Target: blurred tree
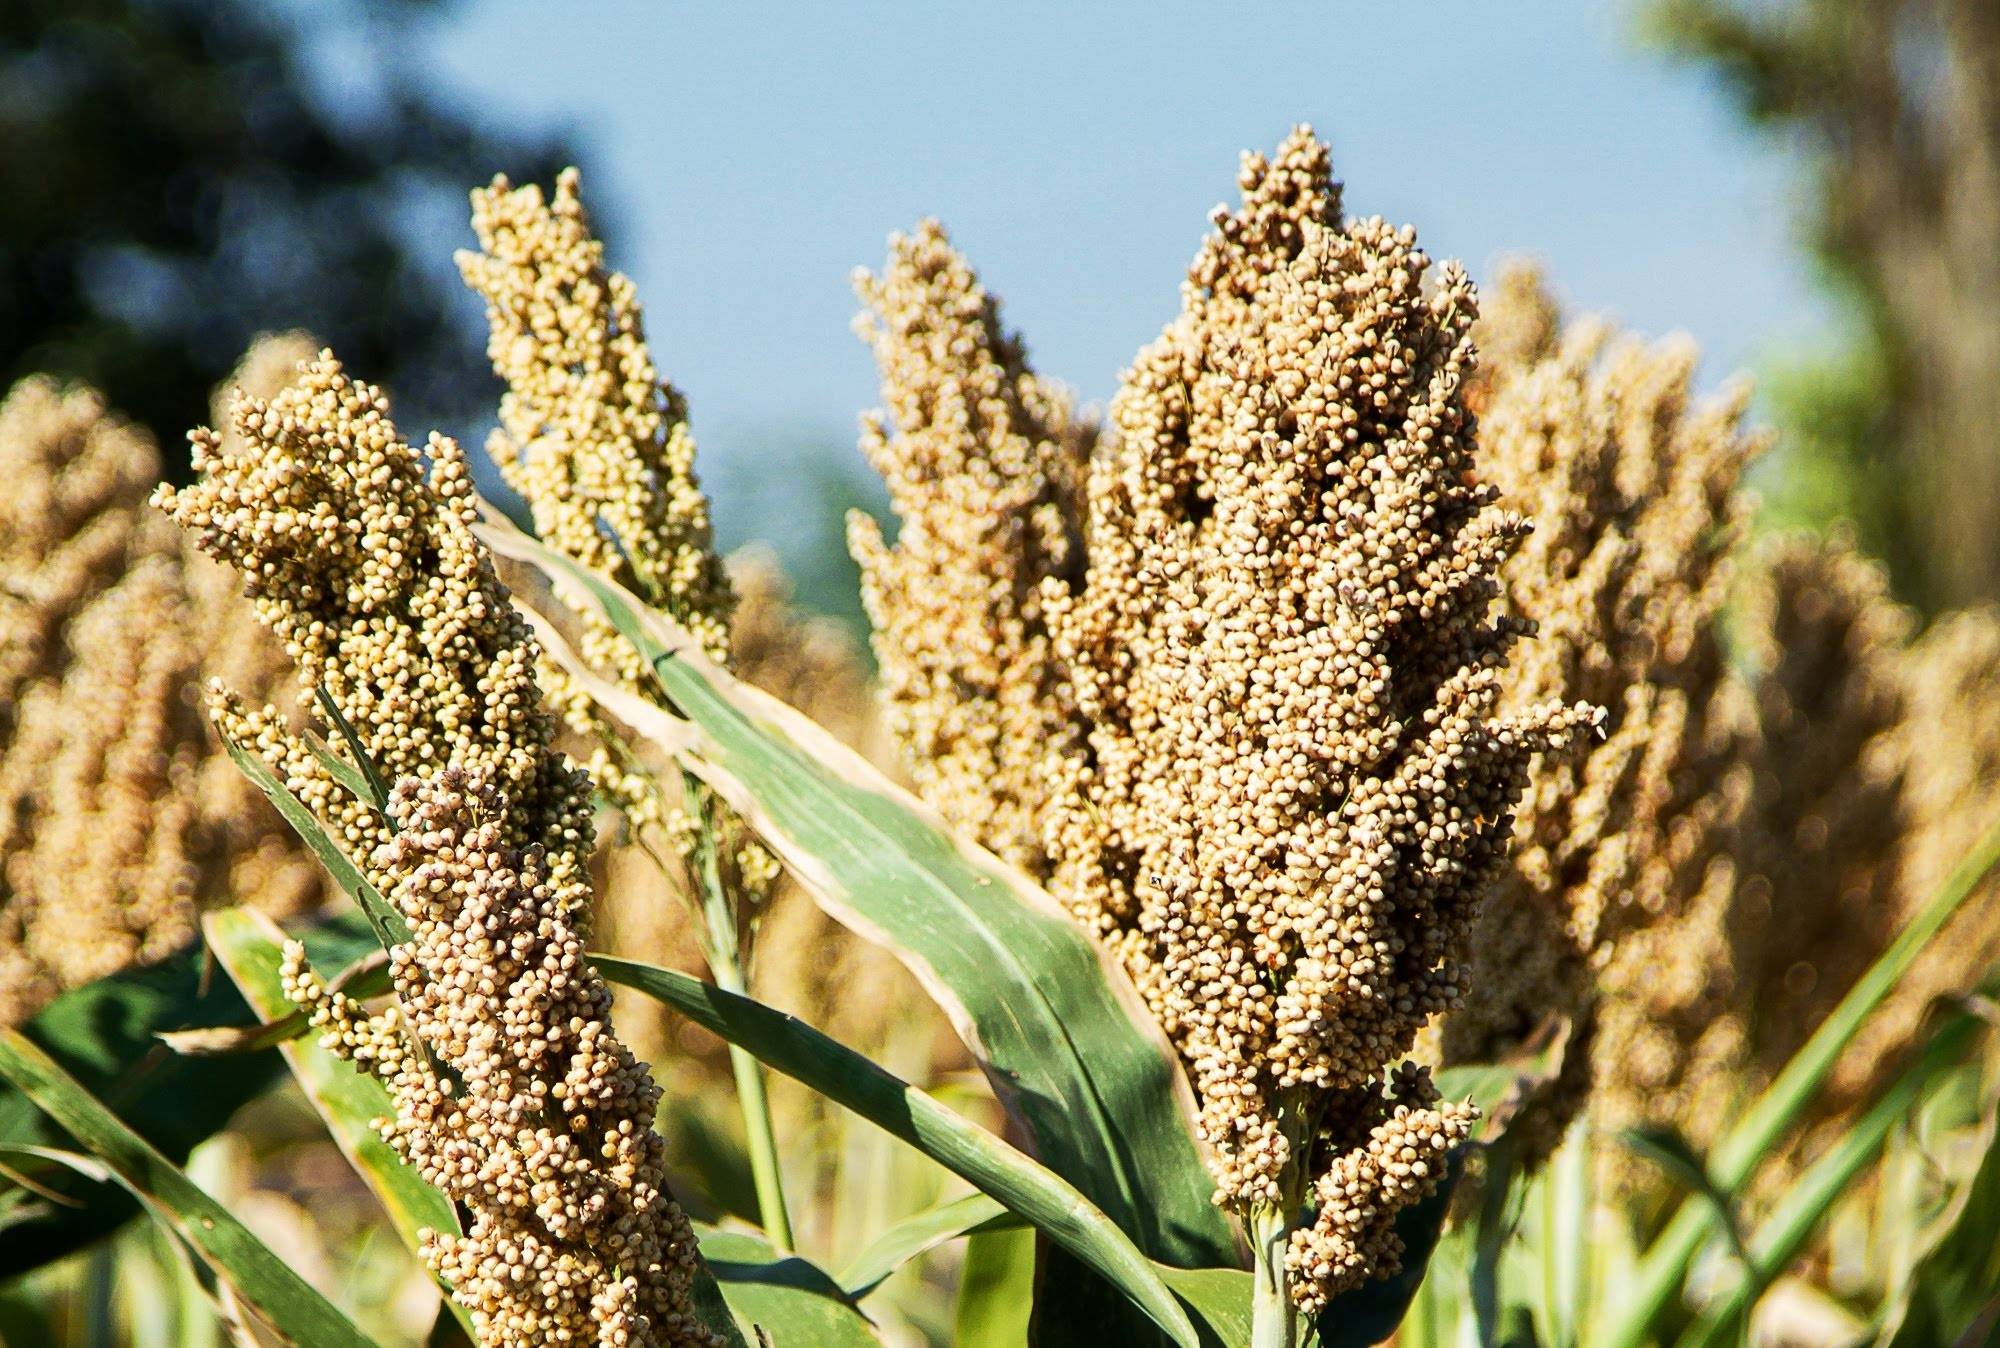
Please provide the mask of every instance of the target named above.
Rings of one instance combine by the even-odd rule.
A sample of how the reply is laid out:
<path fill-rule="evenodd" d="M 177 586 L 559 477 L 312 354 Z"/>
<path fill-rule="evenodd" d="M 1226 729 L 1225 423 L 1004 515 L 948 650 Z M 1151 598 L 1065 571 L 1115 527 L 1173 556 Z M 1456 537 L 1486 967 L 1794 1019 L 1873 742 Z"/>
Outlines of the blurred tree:
<path fill-rule="evenodd" d="M 414 23 L 437 10 L 436 0 L 349 0 L 329 6 L 284 6 L 266 0 L 3 0 L 0 12 L 0 383 L 37 369 L 88 380 L 168 446 L 170 472 L 186 464 L 172 449 L 205 415 L 206 397 L 258 331 L 303 326 L 337 348 L 354 371 L 392 387 L 408 425 L 457 424 L 493 396 L 475 304 L 461 292 L 436 223 L 447 206 L 462 228 L 465 190 L 498 172 L 545 179 L 571 157 L 554 139 L 493 134 L 451 106 L 399 52 Z"/>
<path fill-rule="evenodd" d="M 1857 519 L 1908 598 L 1932 610 L 2000 596 L 2000 1 L 1987 0 L 1657 0 L 1653 13 L 1671 46 L 1717 71 L 1752 122 L 1798 138 L 1810 153 L 1812 239 L 1838 293 L 1852 300 L 1861 331 L 1844 355 L 1795 367 L 1778 380 L 1779 412 L 1820 461 L 1807 493 L 1827 505 L 1828 468 L 1846 484 L 1837 504 Z"/>

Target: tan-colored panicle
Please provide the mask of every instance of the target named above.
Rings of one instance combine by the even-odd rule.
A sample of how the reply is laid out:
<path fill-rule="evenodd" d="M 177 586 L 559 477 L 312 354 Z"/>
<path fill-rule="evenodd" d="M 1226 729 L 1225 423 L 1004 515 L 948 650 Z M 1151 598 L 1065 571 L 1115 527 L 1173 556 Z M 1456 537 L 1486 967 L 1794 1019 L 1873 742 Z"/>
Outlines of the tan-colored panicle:
<path fill-rule="evenodd" d="M 160 465 L 150 439 L 110 414 L 95 393 L 30 378 L 0 403 L 0 571 L 0 801 L 0 1024 L 17 1024 L 59 991 L 171 952 L 189 941 L 201 906 L 243 902 L 283 916 L 318 902 L 321 880 L 281 822 L 220 753 L 198 710 L 201 678 L 228 666 L 267 687 L 274 650 L 227 579 L 203 559 L 184 554 L 176 532 L 144 504 Z"/>
<path fill-rule="evenodd" d="M 390 807 L 399 829 L 376 861 L 398 881 L 389 896 L 409 924 L 413 940 L 392 950 L 391 973 L 398 995 L 397 1016 L 362 1020 L 353 1004 L 327 991 L 304 965 L 302 947 L 287 947 L 287 990 L 310 1011 L 332 1047 L 369 1066 L 389 1087 L 397 1112 L 378 1126 L 399 1155 L 471 1217 L 462 1234 L 426 1231 L 422 1253 L 475 1318 L 481 1345 L 597 1344 L 604 1348 L 720 1344 L 691 1309 L 698 1259 L 694 1234 L 666 1186 L 664 1143 L 652 1127 L 660 1091 L 610 1029 L 610 992 L 584 959 L 584 945 L 539 843 L 522 849 L 506 798 L 454 766 L 426 779 L 404 778 Z M 402 1051 L 402 1023 L 427 1048 L 423 1057 Z"/>
<path fill-rule="evenodd" d="M 998 307 L 936 221 L 924 221 L 913 234 L 892 236 L 888 264 L 880 276 L 858 273 L 855 285 L 865 307 L 856 329 L 874 350 L 884 407 L 865 418 L 861 450 L 884 478 L 899 526 L 894 546 L 886 544 L 873 520 L 857 512 L 850 517 L 849 545 L 860 567 L 889 724 L 917 788 L 945 817 L 1001 856 L 1041 878 L 1049 871 L 1042 836 L 1050 761 L 1064 751 L 1075 724 L 1062 681 L 1050 658 L 1043 583 L 1068 584 L 1080 573 L 1081 481 L 1095 438 L 1095 429 L 1075 416 L 1064 391 L 1033 373 L 1019 337 L 1003 330 Z"/>
<path fill-rule="evenodd" d="M 610 1030 L 610 990 L 582 957 L 591 907 L 589 779 L 553 747 L 556 724 L 533 677 L 538 648 L 471 529 L 475 510 L 467 466 L 453 442 L 435 435 L 421 456 L 397 435 L 380 391 L 349 379 L 326 353 L 268 400 L 238 396 L 232 437 L 194 433 L 196 484 L 158 497 L 206 551 L 232 565 L 296 665 L 305 708 L 337 708 L 379 777 L 397 782 L 386 815 L 351 795 L 281 712 L 218 694 L 221 727 L 260 755 L 340 839 L 410 926 L 412 939 L 390 952 L 397 1004 L 378 1015 L 324 986 L 292 945 L 284 969 L 288 994 L 310 1013 L 326 1044 L 383 1078 L 397 1107 L 378 1127 L 399 1153 L 470 1215 L 462 1234 L 427 1232 L 425 1258 L 475 1316 L 481 1344 L 713 1345 L 692 1311 L 695 1239 L 665 1186 L 654 1118 L 658 1089 Z"/>
<path fill-rule="evenodd" d="M 507 387 L 489 450 L 506 481 L 527 501 L 538 537 L 592 569 L 627 583 L 699 637 L 714 658 L 727 656 L 728 582 L 713 547 L 707 502 L 695 478 L 693 442 L 683 398 L 659 374 L 646 343 L 642 310 L 630 278 L 608 269 L 579 194 L 580 174 L 569 168 L 558 177 L 552 201 L 534 184 L 515 189 L 502 177 L 473 194 L 472 224 L 482 247 L 456 256 L 466 283 L 487 301 L 490 360 Z"/>
<path fill-rule="evenodd" d="M 1904 716 L 1893 751 L 1901 773 L 1901 806 L 1910 831 L 1901 856 L 1902 888 L 1895 925 L 1899 929 L 1935 894 L 2000 818 L 2000 610 L 1984 605 L 1942 616 L 1899 656 L 1897 677 Z M 1925 1018 L 1943 997 L 1961 996 L 1988 984 L 2000 962 L 2000 883 L 1989 877 L 1972 895 L 1862 1031 L 1832 1079 L 1835 1098 L 1858 1101 L 1898 1058 L 1897 1049 L 1913 1041 Z"/>
<path fill-rule="evenodd" d="M 328 353 L 268 401 L 245 395 L 234 402 L 231 440 L 204 429 L 191 434 L 198 481 L 155 498 L 207 553 L 235 568 L 265 625 L 276 635 L 296 667 L 302 710 L 319 716 L 321 697 L 340 710 L 382 781 L 431 776 L 451 764 L 473 773 L 508 799 L 515 844 L 543 843 L 552 874 L 572 909 L 588 902 L 586 861 L 593 839 L 586 778 L 551 748 L 556 725 L 541 703 L 533 668 L 537 647 L 471 530 L 476 510 L 468 467 L 454 442 L 434 434 L 423 456 L 398 436 L 380 390 L 350 380 Z M 222 733 L 256 751 L 365 866 L 390 834 L 384 818 L 340 783 L 279 709 L 252 706 L 238 690 L 218 689 L 213 706 Z M 393 876 L 371 875 L 386 893 Z"/>
<path fill-rule="evenodd" d="M 713 657 L 726 663 L 732 592 L 713 543 L 707 500 L 695 477 L 695 446 L 683 397 L 659 373 L 646 342 L 642 311 L 630 278 L 608 269 L 579 194 L 581 176 L 572 168 L 559 175 L 552 200 L 533 184 L 514 189 L 503 176 L 472 194 L 474 228 L 481 249 L 457 254 L 462 277 L 487 302 L 489 360 L 507 386 L 488 450 L 508 484 L 526 500 L 540 540 L 582 564 L 627 586 L 690 630 Z M 591 775 L 636 826 L 664 825 L 684 853 L 694 838 L 678 786 L 665 790 L 634 763 L 617 730 L 561 669 L 545 659 L 538 674 L 567 723 L 591 748 Z M 641 694 L 653 695 L 652 681 L 636 651 L 600 614 L 577 613 L 579 652 Z M 773 866 L 760 850 L 738 844 L 726 850 L 753 889 L 768 885 Z"/>
<path fill-rule="evenodd" d="M 1518 808 L 1514 854 L 1477 921 L 1467 1004 L 1443 1021 L 1441 1052 L 1444 1062 L 1498 1061 L 1543 1032 L 1565 1026 L 1570 1034 L 1557 1079 L 1531 1100 L 1518 1130 L 1538 1153 L 1554 1144 L 1588 1092 L 1599 969 L 1610 994 L 1643 1003 L 1632 1033 L 1652 1034 L 1665 980 L 1613 951 L 1627 933 L 1718 920 L 1735 884 L 1729 862 L 1749 785 L 1719 625 L 1743 513 L 1738 483 L 1764 442 L 1742 426 L 1745 392 L 1740 386 L 1705 404 L 1692 393 L 1697 353 L 1684 339 L 1647 346 L 1591 321 L 1563 326 L 1557 307 L 1531 269 L 1505 271 L 1492 308 L 1474 331 L 1482 353 L 1481 469 L 1506 504 L 1533 517 L 1537 528 L 1500 568 L 1509 611 L 1536 623 L 1536 637 L 1513 650 L 1499 705 L 1514 712 L 1559 696 L 1606 707 L 1605 734 L 1538 763 Z M 1597 1046 L 1615 1071 L 1634 1047 L 1620 1029 Z M 1705 970 L 1685 969 L 1695 986 L 1664 995 L 1694 1003 L 1709 995 Z"/>
<path fill-rule="evenodd" d="M 1318 1220 L 1291 1237 L 1294 1294 L 1305 1310 L 1398 1266 L 1393 1216 L 1432 1188 L 1470 1113 L 1438 1100 L 1422 1070 L 1389 1073 L 1426 1021 L 1463 999 L 1468 938 L 1482 895 L 1499 869 L 1530 757 L 1563 746 L 1598 713 L 1551 702 L 1508 713 L 1501 708 L 1505 656 L 1523 624 L 1492 612 L 1500 566 L 1529 530 L 1478 484 L 1463 386 L 1472 366 L 1473 288 L 1455 265 L 1431 271 L 1411 232 L 1374 219 L 1343 221 L 1325 146 L 1302 127 L 1271 158 L 1245 157 L 1240 210 L 1220 211 L 1183 289 L 1183 312 L 1128 370 L 1113 408 L 1114 441 L 1090 466 L 1085 580 L 1079 593 L 1043 586 L 1057 658 L 1070 677 L 1087 740 L 1065 757 L 1046 836 L 1056 891 L 1121 956 L 1191 1067 L 1222 1200 L 1243 1214 L 1318 1197 Z"/>

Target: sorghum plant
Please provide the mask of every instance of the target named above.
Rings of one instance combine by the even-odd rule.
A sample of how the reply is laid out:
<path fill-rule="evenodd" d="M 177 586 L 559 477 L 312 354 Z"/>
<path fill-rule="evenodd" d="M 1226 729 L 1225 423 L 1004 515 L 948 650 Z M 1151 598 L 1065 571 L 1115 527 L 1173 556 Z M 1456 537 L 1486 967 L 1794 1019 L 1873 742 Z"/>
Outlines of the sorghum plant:
<path fill-rule="evenodd" d="M 196 485 L 159 494 L 162 505 L 213 555 L 238 569 L 263 621 L 282 639 L 308 695 L 325 698 L 354 731 L 361 767 L 398 782 L 386 810 L 356 797 L 282 713 L 219 691 L 215 711 L 225 734 L 252 748 L 359 858 L 412 933 L 390 951 L 397 1004 L 377 1015 L 322 986 L 296 944 L 287 949 L 286 985 L 335 1048 L 384 1078 L 397 1108 L 380 1130 L 400 1155 L 471 1215 L 462 1233 L 427 1232 L 424 1256 L 475 1316 L 482 1343 L 704 1344 L 713 1341 L 688 1308 L 694 1239 L 660 1175 L 659 1137 L 650 1129 L 658 1093 L 609 1028 L 609 990 L 580 958 L 592 908 L 586 859 L 594 839 L 585 776 L 552 746 L 556 727 L 534 682 L 535 643 L 470 529 L 475 509 L 466 465 L 454 442 L 433 435 L 425 461 L 397 435 L 379 390 L 353 382 L 325 355 L 269 401 L 239 397 L 232 411 L 237 440 L 196 432 Z"/>
<path fill-rule="evenodd" d="M 1425 1021 L 1459 1002 L 1469 929 L 1504 846 L 1530 756 L 1561 746 L 1596 713 L 1553 703 L 1500 714 L 1500 668 L 1521 624 L 1492 614 L 1499 565 L 1529 529 L 1469 477 L 1475 465 L 1464 398 L 1476 305 L 1463 273 L 1447 265 L 1431 292 L 1413 234 L 1372 219 L 1344 221 L 1325 146 L 1301 128 L 1270 158 L 1245 159 L 1240 209 L 1219 214 L 1183 288 L 1183 313 L 1128 371 L 1085 482 L 1082 577 L 1066 581 L 1063 488 L 1077 453 L 985 298 L 933 229 L 899 246 L 887 281 L 863 293 L 883 308 L 878 341 L 896 434 L 869 438 L 904 520 L 895 590 L 877 580 L 871 596 L 886 684 L 908 704 L 896 721 L 920 759 L 961 726 L 985 727 L 975 769 L 925 783 L 949 812 L 1016 832 L 1039 812 L 1052 889 L 1121 959 L 1189 1065 L 1221 1201 L 1251 1228 L 1265 1288 L 1306 1310 L 1397 1267 L 1396 1213 L 1432 1190 L 1471 1116 L 1400 1060 Z M 1065 728 L 1025 740 L 1057 753 L 1055 776 L 1032 763 L 994 773 L 991 745 L 1017 755 L 1033 723 Z M 902 596 L 964 592 L 961 642 Z M 1013 486 L 998 513 L 979 514 L 993 475 Z M 889 567 L 865 530 L 859 555 L 878 577 Z M 960 797 L 996 785 L 1010 797 L 968 807 Z M 1309 1198 L 1318 1216 L 1292 1229 Z"/>

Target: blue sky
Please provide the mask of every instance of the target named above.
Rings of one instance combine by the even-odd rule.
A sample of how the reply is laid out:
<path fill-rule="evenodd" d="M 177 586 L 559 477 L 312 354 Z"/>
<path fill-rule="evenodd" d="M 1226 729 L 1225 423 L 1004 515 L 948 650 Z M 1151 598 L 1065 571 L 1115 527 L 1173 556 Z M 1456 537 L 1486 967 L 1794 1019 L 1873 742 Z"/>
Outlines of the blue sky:
<path fill-rule="evenodd" d="M 1509 252 L 1541 256 L 1573 307 L 1611 312 L 1642 332 L 1689 331 L 1706 347 L 1710 380 L 1811 335 L 1826 320 L 1794 243 L 1791 166 L 1738 124 L 1705 79 L 1640 45 L 1630 3 L 1209 4 L 1139 3 L 885 4 L 666 3 L 661 0 L 469 0 L 428 32 L 427 68 L 486 116 L 566 125 L 592 158 L 585 191 L 618 225 L 618 264 L 640 283 L 656 353 L 688 395 L 710 470 L 753 477 L 783 471 L 785 440 L 803 433 L 850 440 L 856 412 L 874 399 L 870 362 L 850 330 L 852 268 L 879 262 L 887 232 L 938 214 L 1027 337 L 1038 367 L 1102 401 L 1130 356 L 1175 311 L 1177 282 L 1215 203 L 1231 195 L 1238 151 L 1273 145 L 1293 121 L 1308 120 L 1331 140 L 1350 210 L 1414 223 L 1432 255 L 1462 257 L 1478 277 Z"/>

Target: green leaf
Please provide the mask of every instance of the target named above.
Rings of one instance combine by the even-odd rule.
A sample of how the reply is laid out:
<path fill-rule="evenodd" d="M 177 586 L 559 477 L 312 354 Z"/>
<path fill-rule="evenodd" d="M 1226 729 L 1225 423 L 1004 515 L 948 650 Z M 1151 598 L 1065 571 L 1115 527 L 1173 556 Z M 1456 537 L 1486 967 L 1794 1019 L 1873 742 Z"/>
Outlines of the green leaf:
<path fill-rule="evenodd" d="M 319 1348 L 370 1348 L 370 1343 L 343 1315 L 231 1215 L 128 1127 L 51 1058 L 18 1031 L 0 1032 L 0 1073 L 60 1123 L 84 1149 L 107 1164 L 134 1193 L 172 1216 L 180 1233 L 260 1316 L 293 1341 Z"/>
<path fill-rule="evenodd" d="M 1615 1136 L 1622 1146 L 1650 1162 L 1682 1189 L 1700 1196 L 1710 1203 L 1736 1257 L 1747 1262 L 1749 1257 L 1736 1204 L 1736 1196 L 1716 1183 L 1705 1164 L 1689 1142 L 1672 1127 L 1645 1126 L 1623 1129 Z"/>
<path fill-rule="evenodd" d="M 678 972 L 604 955 L 591 958 L 606 979 L 652 996 L 727 1041 L 742 1046 L 771 1068 L 792 1077 L 906 1142 L 1035 1225 L 1111 1283 L 1182 1345 L 1196 1344 L 1195 1330 L 1158 1274 L 1125 1233 L 1065 1179 L 867 1059 L 793 1017 Z"/>
<path fill-rule="evenodd" d="M 933 1207 L 895 1224 L 880 1235 L 839 1273 L 839 1282 L 856 1301 L 865 1297 L 911 1259 L 954 1239 L 986 1231 L 1019 1229 L 1025 1224 L 994 1199 L 977 1192 Z"/>
<path fill-rule="evenodd" d="M 358 904 L 375 930 L 377 939 L 385 950 L 412 939 L 406 922 L 322 827 L 309 808 L 277 777 L 263 759 L 246 747 L 225 738 L 225 746 L 234 763 L 267 798 L 328 871 L 340 889 Z"/>
<path fill-rule="evenodd" d="M 1533 1262 L 1538 1274 L 1539 1311 L 1543 1336 L 1550 1348 L 1575 1348 L 1583 1339 L 1592 1244 L 1587 1235 L 1592 1200 L 1590 1168 L 1594 1159 L 1587 1148 L 1588 1133 L 1584 1126 L 1573 1126 L 1537 1177 L 1540 1222 Z"/>
<path fill-rule="evenodd" d="M 400 1159 L 371 1124 L 373 1120 L 393 1115 L 393 1104 L 381 1083 L 320 1046 L 314 1036 L 301 1035 L 283 1044 L 281 1053 L 307 1098 L 327 1126 L 333 1140 L 380 1202 L 394 1229 L 412 1251 L 420 1250 L 423 1229 L 458 1234 L 459 1228 L 453 1205 Z M 211 949 L 254 1011 L 268 1023 L 284 1016 L 292 1007 L 283 990 L 280 971 L 285 933 L 265 915 L 239 908 L 207 914 L 202 925 Z M 447 1307 L 472 1336 L 471 1315 L 445 1290 Z"/>
<path fill-rule="evenodd" d="M 1203 1333 L 1203 1344 L 1227 1348 L 1239 1348 L 1250 1343 L 1252 1327 L 1253 1274 L 1235 1269 L 1180 1270 L 1162 1267 L 1162 1277 L 1191 1311 Z"/>
<path fill-rule="evenodd" d="M 317 703 L 346 745 L 353 760 L 353 766 L 320 751 L 314 746 L 315 753 L 341 783 L 379 814 L 387 816 L 390 790 L 380 775 L 364 744 L 333 698 L 323 686 L 315 689 Z"/>
<path fill-rule="evenodd" d="M 1725 1191 L 1738 1191 L 1807 1109 L 1855 1035 L 1913 965 L 1924 949 L 2000 860 L 2000 824 L 1986 834 L 1872 966 L 1858 980 L 1774 1080 L 1711 1151 L 1711 1175 Z M 1654 1240 L 1594 1348 L 1639 1348 L 1650 1340 L 1658 1323 L 1674 1312 L 1690 1265 L 1716 1227 L 1713 1207 L 1703 1200 L 1684 1200 L 1659 1237 Z"/>
<path fill-rule="evenodd" d="M 176 1054 L 159 1041 L 160 1034 L 196 1027 L 254 1026 L 256 1017 L 229 980 L 207 977 L 203 951 L 197 942 L 154 965 L 115 974 L 64 993 L 21 1028 L 24 1034 L 173 1164 L 182 1163 L 195 1146 L 222 1128 L 239 1108 L 283 1079 L 283 1063 L 273 1051 L 194 1059 Z M 138 1212 L 125 1190 L 60 1173 L 43 1181 L 77 1206 L 46 1202 L 0 1178 L 0 1281 L 43 1266 L 111 1232 Z M 67 1142 L 62 1131 L 22 1093 L 0 1082 L 0 1144 L 59 1147 Z M 336 967 L 351 963 L 376 944 L 358 918 L 328 923 L 304 934 L 314 958 Z"/>
<path fill-rule="evenodd" d="M 948 1013 L 1046 1164 L 1086 1194 L 1152 1257 L 1184 1268 L 1236 1264 L 1240 1258 L 1229 1224 L 1211 1200 L 1214 1187 L 1193 1138 L 1192 1099 L 1176 1057 L 1125 977 L 1046 893 L 990 853 L 952 838 L 936 815 L 808 718 L 718 669 L 679 628 L 632 596 L 488 514 L 479 534 L 495 552 L 541 569 L 565 596 L 593 606 L 641 650 L 677 715 L 602 678 L 577 658 L 552 624 L 533 613 L 545 647 L 610 714 L 677 756 L 745 818 L 829 914 L 898 955 Z"/>
<path fill-rule="evenodd" d="M 957 1348 L 1025 1348 L 1034 1304 L 1037 1242 L 1031 1231 L 1003 1231 L 977 1234 L 969 1239 L 961 1274 L 953 1340 Z"/>
<path fill-rule="evenodd" d="M 767 1332 L 773 1344 L 825 1345 L 829 1348 L 879 1348 L 881 1341 L 873 1327 L 835 1280 L 814 1264 L 796 1255 L 780 1253 L 757 1235 L 702 1227 L 698 1232 L 701 1252 L 745 1340 L 756 1343 L 758 1329 Z"/>

